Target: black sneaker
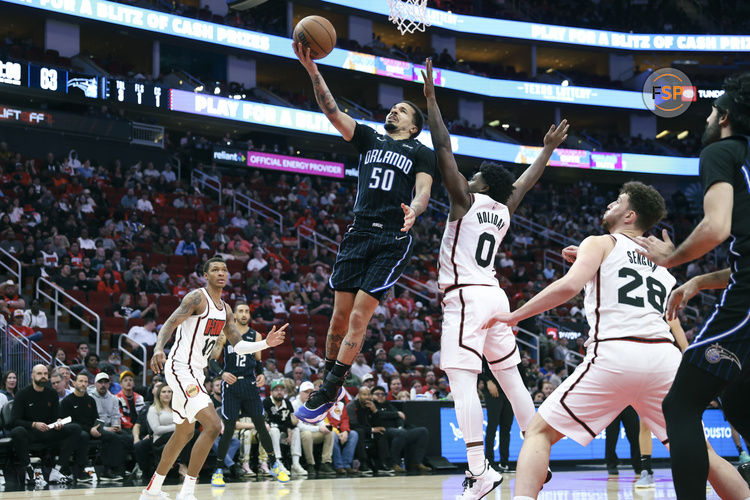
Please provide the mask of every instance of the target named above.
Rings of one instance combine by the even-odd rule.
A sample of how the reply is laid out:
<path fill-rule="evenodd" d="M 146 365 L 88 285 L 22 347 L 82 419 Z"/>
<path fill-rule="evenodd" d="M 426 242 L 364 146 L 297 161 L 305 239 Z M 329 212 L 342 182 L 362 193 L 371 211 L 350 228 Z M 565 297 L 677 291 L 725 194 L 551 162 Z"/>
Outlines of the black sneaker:
<path fill-rule="evenodd" d="M 609 465 L 611 466 L 607 466 L 607 471 L 609 475 L 619 475 L 619 472 L 617 466 L 613 466 Z"/>
<path fill-rule="evenodd" d="M 316 477 L 316 471 L 314 465 L 309 465 L 304 469 L 306 469 L 308 473 L 307 478 L 310 479 L 315 479 Z"/>
<path fill-rule="evenodd" d="M 330 463 L 321 463 L 320 467 L 318 472 L 319 476 L 326 477 L 331 477 L 336 475 L 336 470 L 332 467 Z"/>
<path fill-rule="evenodd" d="M 361 464 L 358 470 L 359 474 L 366 477 L 370 477 L 373 476 L 373 471 L 370 467 L 365 464 Z"/>
<path fill-rule="evenodd" d="M 239 479 L 244 477 L 246 473 L 245 471 L 239 463 L 234 463 L 230 468 L 230 475 L 235 479 Z"/>

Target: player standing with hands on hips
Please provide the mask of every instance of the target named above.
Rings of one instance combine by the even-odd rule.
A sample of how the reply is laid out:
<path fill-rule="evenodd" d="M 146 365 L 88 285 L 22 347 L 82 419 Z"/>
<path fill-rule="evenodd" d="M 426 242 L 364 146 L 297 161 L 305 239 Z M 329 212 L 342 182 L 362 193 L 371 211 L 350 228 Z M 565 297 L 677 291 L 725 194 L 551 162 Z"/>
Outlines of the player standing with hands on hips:
<path fill-rule="evenodd" d="M 450 198 L 450 212 L 441 244 L 438 283 L 443 294 L 443 333 L 441 339 L 441 367 L 448 375 L 454 398 L 457 419 L 466 443 L 468 468 L 462 499 L 481 499 L 502 482 L 502 475 L 490 467 L 484 453 L 483 414 L 476 388 L 478 375 L 482 370 L 482 358 L 486 357 L 489 367 L 510 402 L 521 429 L 525 431 L 534 414 L 534 404 L 517 367 L 521 361 L 513 331 L 503 323 L 487 325 L 497 311 L 509 312 L 509 303 L 495 276 L 495 257 L 510 224 L 510 219 L 525 195 L 538 181 L 555 149 L 566 139 L 569 126 L 565 119 L 557 126 L 551 125 L 543 140 L 544 146 L 538 157 L 517 180 L 501 165 L 484 161 L 479 170 L 469 181 L 460 173 L 452 151 L 449 133 L 443 121 L 435 96 L 432 69 L 432 61 L 428 58 L 423 76 L 430 128 L 439 169 Z"/>
<path fill-rule="evenodd" d="M 196 420 L 202 425 L 203 430 L 193 446 L 184 483 L 175 500 L 195 500 L 194 490 L 198 475 L 213 444 L 221 430 L 221 421 L 209 396 L 204 390 L 204 369 L 208 363 L 208 357 L 222 332 L 237 354 L 248 355 L 284 342 L 286 325 L 277 330 L 273 327 L 265 340 L 257 342 L 244 341 L 236 326 L 232 310 L 221 298 L 222 290 L 227 283 L 228 273 L 226 264 L 221 258 L 215 257 L 206 261 L 203 270 L 207 286 L 188 293 L 160 330 L 150 365 L 155 374 L 163 371 L 167 383 L 173 391 L 172 407 L 176 429 L 165 446 L 155 473 L 141 496 L 141 500 L 168 498 L 161 488 L 167 473 L 186 444 L 192 439 Z M 175 342 L 167 358 L 163 349 L 177 328 Z"/>
<path fill-rule="evenodd" d="M 385 134 L 380 134 L 368 126 L 360 124 L 340 110 L 310 54 L 310 49 L 294 42 L 293 49 L 312 80 L 316 100 L 321 110 L 346 141 L 351 143 L 360 152 L 358 188 L 354 209 L 354 221 L 341 242 L 329 282 L 335 292 L 333 313 L 326 340 L 325 379 L 320 389 L 312 393 L 307 402 L 296 411 L 296 416 L 309 423 L 315 423 L 323 419 L 335 400 L 343 396 L 342 386 L 348 371 L 362 346 L 366 328 L 381 298 L 396 282 L 408 265 L 413 251 L 413 239 L 409 232 L 416 219 L 428 206 L 435 168 L 435 154 L 416 139 L 422 129 L 424 117 L 416 105 L 408 101 L 402 101 L 392 106 L 385 120 Z"/>

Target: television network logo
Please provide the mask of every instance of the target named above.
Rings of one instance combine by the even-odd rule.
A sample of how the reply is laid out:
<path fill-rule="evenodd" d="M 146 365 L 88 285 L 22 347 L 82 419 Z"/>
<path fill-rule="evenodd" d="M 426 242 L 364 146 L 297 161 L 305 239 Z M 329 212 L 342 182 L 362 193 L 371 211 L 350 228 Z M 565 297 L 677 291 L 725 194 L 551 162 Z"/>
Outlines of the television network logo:
<path fill-rule="evenodd" d="M 685 73 L 673 68 L 662 68 L 652 73 L 644 84 L 642 92 L 643 101 L 648 109 L 658 116 L 668 118 L 672 118 L 683 114 L 689 107 L 691 103 L 697 101 L 697 90 Z"/>

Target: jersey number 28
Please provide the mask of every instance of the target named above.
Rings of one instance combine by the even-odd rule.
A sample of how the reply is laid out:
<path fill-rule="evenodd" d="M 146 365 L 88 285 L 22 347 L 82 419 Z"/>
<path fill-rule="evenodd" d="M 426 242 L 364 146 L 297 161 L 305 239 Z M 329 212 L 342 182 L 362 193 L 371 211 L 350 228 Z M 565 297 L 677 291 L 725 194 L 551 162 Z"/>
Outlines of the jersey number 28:
<path fill-rule="evenodd" d="M 640 273 L 634 269 L 625 267 L 620 270 L 618 276 L 621 278 L 629 278 L 628 282 L 618 289 L 618 302 L 622 304 L 629 305 L 636 307 L 644 307 L 644 298 L 638 294 L 630 294 L 642 286 L 643 279 Z M 659 281 L 650 276 L 645 279 L 647 289 L 646 298 L 649 304 L 660 313 L 664 313 L 665 300 L 667 293 L 666 287 Z"/>

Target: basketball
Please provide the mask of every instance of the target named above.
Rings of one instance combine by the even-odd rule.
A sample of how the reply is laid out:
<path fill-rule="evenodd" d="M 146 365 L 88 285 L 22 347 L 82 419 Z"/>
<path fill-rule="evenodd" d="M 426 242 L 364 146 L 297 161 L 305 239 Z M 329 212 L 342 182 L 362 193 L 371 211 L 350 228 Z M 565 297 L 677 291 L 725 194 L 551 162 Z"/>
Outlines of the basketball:
<path fill-rule="evenodd" d="M 334 47 L 337 39 L 335 30 L 332 24 L 324 17 L 312 15 L 301 19 L 295 26 L 293 34 L 293 38 L 296 42 L 300 43 L 306 48 L 310 47 L 310 54 L 312 59 L 321 59 L 330 53 Z"/>

